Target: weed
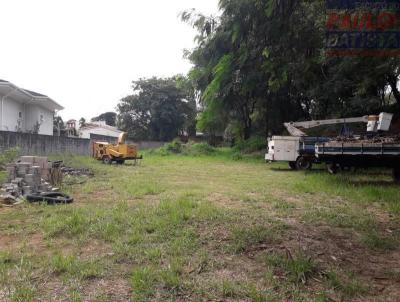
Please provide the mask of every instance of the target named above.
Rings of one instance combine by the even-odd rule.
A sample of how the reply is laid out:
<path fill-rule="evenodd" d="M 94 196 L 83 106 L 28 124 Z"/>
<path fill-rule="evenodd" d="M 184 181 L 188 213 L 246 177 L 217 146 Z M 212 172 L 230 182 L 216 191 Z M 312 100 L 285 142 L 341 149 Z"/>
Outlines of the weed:
<path fill-rule="evenodd" d="M 151 297 L 152 297 L 155 291 L 155 287 L 157 282 L 157 272 L 151 268 L 147 267 L 142 267 L 144 268 L 139 268 L 134 271 L 131 278 L 131 283 L 133 291 L 134 298 L 139 301 L 147 301 Z"/>
<path fill-rule="evenodd" d="M 4 168 L 5 165 L 11 162 L 17 157 L 19 153 L 19 149 L 17 148 L 13 148 L 0 152 L 0 169 Z"/>
<path fill-rule="evenodd" d="M 273 226 L 268 227 L 260 226 L 255 226 L 253 227 L 238 227 L 232 230 L 232 245 L 234 253 L 240 253 L 246 251 L 250 247 L 258 244 L 267 242 L 271 243 L 276 241 L 277 236 L 280 230 Z"/>
<path fill-rule="evenodd" d="M 229 298 L 234 298 L 240 295 L 240 289 L 241 291 L 240 285 L 235 282 L 228 280 L 223 280 L 222 282 L 221 291 L 223 296 Z"/>
<path fill-rule="evenodd" d="M 272 293 L 268 292 L 260 291 L 257 287 L 252 284 L 249 284 L 244 286 L 245 295 L 253 302 L 264 302 L 279 301 L 277 298 L 276 300 L 274 296 Z"/>
<path fill-rule="evenodd" d="M 363 235 L 362 240 L 362 241 L 368 248 L 378 250 L 391 250 L 395 249 L 398 245 L 398 241 L 395 238 L 391 237 L 383 237 L 376 231 L 372 230 L 372 231 L 367 232 Z"/>
<path fill-rule="evenodd" d="M 162 270 L 160 274 L 160 277 L 163 284 L 165 288 L 169 291 L 175 292 L 178 291 L 181 286 L 181 281 L 180 276 L 177 271 L 174 270 L 170 268 L 171 269 Z"/>
<path fill-rule="evenodd" d="M 89 261 L 82 261 L 78 259 L 74 256 L 69 256 L 55 255 L 51 260 L 51 264 L 54 273 L 62 275 L 65 274 L 71 277 L 84 280 L 85 279 L 89 279 L 101 277 L 103 273 L 102 268 L 98 262 L 93 260 Z"/>
<path fill-rule="evenodd" d="M 328 271 L 326 274 L 326 279 L 329 287 L 334 288 L 332 289 L 338 290 L 348 297 L 352 297 L 363 294 L 367 293 L 367 288 L 360 283 L 354 276 L 348 276 L 350 277 L 348 282 L 343 282 L 335 271 Z"/>
<path fill-rule="evenodd" d="M 275 268 L 283 270 L 286 274 L 289 281 L 296 283 L 305 283 L 310 276 L 316 271 L 316 266 L 312 259 L 306 256 L 301 252 L 296 255 L 292 256 L 292 255 L 283 256 L 279 254 L 275 253 L 269 254 L 267 257 L 267 264 Z"/>

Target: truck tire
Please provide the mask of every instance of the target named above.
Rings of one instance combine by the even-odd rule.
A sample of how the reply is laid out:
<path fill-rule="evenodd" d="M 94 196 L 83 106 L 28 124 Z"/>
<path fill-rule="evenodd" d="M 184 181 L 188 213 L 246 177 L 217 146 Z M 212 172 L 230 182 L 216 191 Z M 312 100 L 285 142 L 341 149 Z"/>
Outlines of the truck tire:
<path fill-rule="evenodd" d="M 26 196 L 27 201 L 32 203 L 33 202 L 45 202 L 48 204 L 67 204 L 71 203 L 75 200 L 74 199 L 67 195 L 62 193 L 54 192 L 43 192 L 45 193 L 35 194 L 31 194 Z"/>
<path fill-rule="evenodd" d="M 112 164 L 112 160 L 111 157 L 107 156 L 104 156 L 103 159 L 103 163 L 106 164 L 111 165 Z"/>
<path fill-rule="evenodd" d="M 299 170 L 310 170 L 312 167 L 312 162 L 307 158 L 303 156 L 301 156 L 297 159 L 296 164 L 296 169 Z"/>
<path fill-rule="evenodd" d="M 289 162 L 289 167 L 293 170 L 297 170 L 296 162 Z"/>
<path fill-rule="evenodd" d="M 393 178 L 396 183 L 400 183 L 400 168 L 396 167 L 398 168 L 394 168 L 393 171 Z"/>
<path fill-rule="evenodd" d="M 327 163 L 327 168 L 329 173 L 333 175 L 336 174 L 337 174 L 338 170 L 339 170 L 339 166 L 335 163 L 329 163 L 328 165 Z"/>

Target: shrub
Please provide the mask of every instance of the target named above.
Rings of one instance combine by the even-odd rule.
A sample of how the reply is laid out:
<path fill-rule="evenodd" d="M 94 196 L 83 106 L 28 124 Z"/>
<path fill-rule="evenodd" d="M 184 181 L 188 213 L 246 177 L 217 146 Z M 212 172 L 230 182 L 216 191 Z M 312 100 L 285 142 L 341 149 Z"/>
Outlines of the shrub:
<path fill-rule="evenodd" d="M 5 165 L 13 161 L 17 157 L 19 153 L 19 149 L 17 148 L 12 148 L 0 153 L 0 170 L 2 167 L 3 169 Z"/>
<path fill-rule="evenodd" d="M 198 143 L 192 144 L 188 143 L 190 144 L 185 145 L 185 153 L 189 155 L 195 155 L 193 156 L 204 155 L 211 155 L 215 153 L 216 151 L 216 149 L 207 143 Z"/>
<path fill-rule="evenodd" d="M 293 257 L 288 255 L 285 256 L 274 253 L 267 256 L 267 263 L 274 268 L 282 269 L 286 274 L 289 281 L 296 283 L 305 283 L 308 278 L 316 271 L 316 266 L 312 259 L 306 256 L 302 253 L 299 253 Z"/>
<path fill-rule="evenodd" d="M 182 153 L 182 142 L 178 139 L 176 139 L 171 142 L 172 143 L 168 143 L 162 148 L 165 148 L 166 151 L 173 153 Z"/>
<path fill-rule="evenodd" d="M 236 144 L 234 148 L 236 151 L 240 151 L 244 153 L 250 153 L 262 150 L 266 148 L 267 144 L 266 139 L 262 137 L 256 136 L 255 136 L 245 141 L 241 141 Z"/>
<path fill-rule="evenodd" d="M 170 143 L 168 143 L 162 147 L 156 150 L 151 151 L 150 154 L 157 154 L 162 156 L 166 156 L 172 154 L 181 154 L 194 156 L 207 155 L 211 155 L 215 153 L 216 149 L 207 143 L 191 143 L 183 144 L 178 138 Z"/>

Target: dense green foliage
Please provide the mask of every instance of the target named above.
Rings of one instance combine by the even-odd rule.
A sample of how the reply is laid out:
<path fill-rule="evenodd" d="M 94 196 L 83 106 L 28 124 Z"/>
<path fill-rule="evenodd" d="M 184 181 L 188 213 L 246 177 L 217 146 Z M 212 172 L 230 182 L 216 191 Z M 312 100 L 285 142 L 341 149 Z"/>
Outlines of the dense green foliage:
<path fill-rule="evenodd" d="M 179 135 L 185 134 L 188 132 L 193 132 L 194 126 L 196 107 L 193 91 L 183 77 L 178 76 L 164 79 L 159 78 L 143 79 L 133 82 L 133 94 L 122 99 L 118 105 L 118 125 L 120 129 L 128 132 L 130 138 L 138 140 L 143 139 L 166 141 L 172 140 Z"/>
<path fill-rule="evenodd" d="M 282 122 L 344 116 L 355 116 L 376 113 L 383 109 L 399 113 L 400 94 L 397 88 L 399 73 L 399 59 L 387 57 L 327 57 L 324 50 L 325 24 L 325 1 L 319 0 L 306 1 L 292 0 L 220 0 L 221 17 L 206 17 L 193 10 L 182 13 L 182 19 L 198 30 L 197 47 L 186 54 L 194 66 L 189 74 L 189 78 L 200 93 L 200 102 L 202 109 L 197 125 L 201 130 L 212 134 L 219 133 L 247 140 L 254 134 L 264 136 L 282 131 Z"/>

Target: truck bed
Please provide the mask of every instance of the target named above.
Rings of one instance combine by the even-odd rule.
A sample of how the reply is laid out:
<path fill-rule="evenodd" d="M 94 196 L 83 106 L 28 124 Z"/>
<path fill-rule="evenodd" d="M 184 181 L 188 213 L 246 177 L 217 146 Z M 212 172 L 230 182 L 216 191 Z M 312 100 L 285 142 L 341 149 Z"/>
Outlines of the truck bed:
<path fill-rule="evenodd" d="M 334 141 L 321 144 L 316 144 L 316 156 L 320 161 L 328 163 L 336 163 L 343 166 L 354 167 L 388 167 L 392 168 L 396 167 L 400 167 L 400 143 L 394 143 L 352 142 L 341 142 Z"/>

